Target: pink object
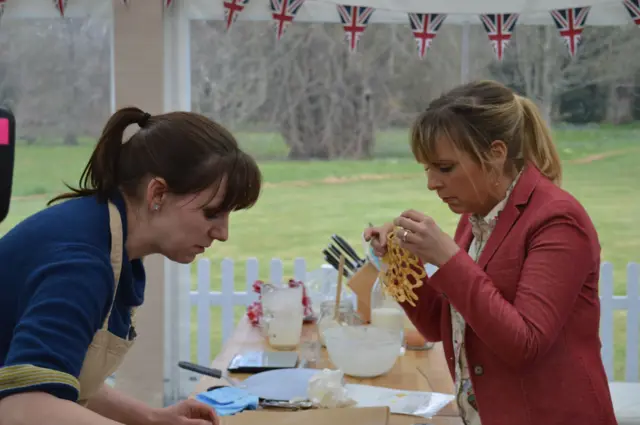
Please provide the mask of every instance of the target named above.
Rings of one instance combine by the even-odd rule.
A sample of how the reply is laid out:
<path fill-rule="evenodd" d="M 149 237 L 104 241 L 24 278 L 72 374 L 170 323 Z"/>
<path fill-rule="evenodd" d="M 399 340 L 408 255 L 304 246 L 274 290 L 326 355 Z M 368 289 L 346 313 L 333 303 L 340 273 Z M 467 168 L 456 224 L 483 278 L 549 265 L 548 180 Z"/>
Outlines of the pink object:
<path fill-rule="evenodd" d="M 290 279 L 287 286 L 292 287 L 290 288 L 301 286 L 303 287 L 302 303 L 304 307 L 304 311 L 305 321 L 309 318 L 313 316 L 314 313 L 312 308 L 311 301 L 306 292 L 306 289 L 303 282 Z M 250 322 L 253 326 L 258 326 L 261 318 L 263 314 L 261 300 L 261 295 L 260 299 L 247 307 L 247 315 Z M 252 286 L 253 291 L 259 294 L 261 293 L 261 289 L 264 284 L 264 282 L 260 280 L 256 280 Z"/>
<path fill-rule="evenodd" d="M 0 145 L 9 145 L 10 141 L 9 132 L 9 120 L 5 118 L 0 118 Z"/>

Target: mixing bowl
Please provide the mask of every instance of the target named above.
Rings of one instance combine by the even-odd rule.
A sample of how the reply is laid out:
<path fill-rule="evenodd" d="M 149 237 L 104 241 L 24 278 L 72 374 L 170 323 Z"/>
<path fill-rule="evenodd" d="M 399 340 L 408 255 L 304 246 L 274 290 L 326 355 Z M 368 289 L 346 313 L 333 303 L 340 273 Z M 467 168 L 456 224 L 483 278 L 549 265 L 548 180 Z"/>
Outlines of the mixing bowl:
<path fill-rule="evenodd" d="M 361 326 L 340 326 L 327 328 L 324 333 L 324 339 L 329 357 L 333 364 L 347 375 L 360 378 L 370 378 L 385 374 L 393 367 L 402 350 L 402 333 L 398 331 L 393 331 L 368 325 Z"/>

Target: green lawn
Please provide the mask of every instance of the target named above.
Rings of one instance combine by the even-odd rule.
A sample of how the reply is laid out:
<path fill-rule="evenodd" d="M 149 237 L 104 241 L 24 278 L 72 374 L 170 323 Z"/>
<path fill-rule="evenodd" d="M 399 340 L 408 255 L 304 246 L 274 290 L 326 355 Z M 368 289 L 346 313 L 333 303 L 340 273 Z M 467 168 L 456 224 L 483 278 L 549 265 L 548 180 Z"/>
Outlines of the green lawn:
<path fill-rule="evenodd" d="M 214 264 L 212 288 L 219 288 L 219 261 L 226 256 L 240 262 L 255 256 L 261 263 L 261 275 L 268 278 L 268 263 L 271 258 L 281 258 L 285 263 L 285 276 L 291 275 L 293 258 L 305 257 L 310 267 L 318 267 L 323 261 L 321 252 L 333 233 L 341 234 L 354 244 L 358 243 L 362 229 L 368 222 L 379 223 L 390 219 L 406 208 L 420 209 L 435 217 L 438 223 L 448 231 L 453 231 L 457 218 L 433 194 L 428 192 L 422 169 L 410 158 L 406 129 L 377 133 L 376 159 L 371 161 L 285 162 L 286 148 L 278 134 L 238 132 L 240 142 L 259 158 L 267 183 L 260 201 L 251 211 L 237 213 L 232 216 L 229 242 L 216 245 L 205 254 Z M 625 267 L 628 262 L 640 260 L 640 227 L 634 221 L 640 214 L 639 170 L 637 164 L 640 157 L 640 127 L 595 127 L 581 130 L 566 128 L 556 130 L 556 137 L 565 166 L 564 186 L 584 204 L 599 230 L 603 251 L 603 260 L 612 262 L 615 268 L 616 294 L 625 294 Z M 25 217 L 43 207 L 50 195 L 63 189 L 63 181 L 75 184 L 92 149 L 91 142 L 87 141 L 79 147 L 20 145 L 17 150 L 13 201 L 8 219 L 0 225 L 0 234 Z M 625 329 L 624 314 L 619 312 L 616 316 L 616 379 L 623 378 Z M 219 348 L 220 335 L 217 310 L 212 317 L 212 351 L 215 356 Z M 236 270 L 237 288 L 244 287 L 244 265 Z M 238 307 L 237 316 L 244 312 Z"/>

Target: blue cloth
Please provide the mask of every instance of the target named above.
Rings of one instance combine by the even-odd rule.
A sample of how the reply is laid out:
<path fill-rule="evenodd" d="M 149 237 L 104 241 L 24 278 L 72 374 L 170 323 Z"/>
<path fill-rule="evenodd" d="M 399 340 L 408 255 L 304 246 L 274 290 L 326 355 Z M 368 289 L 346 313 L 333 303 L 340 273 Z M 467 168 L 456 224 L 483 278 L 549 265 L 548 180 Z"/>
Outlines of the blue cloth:
<path fill-rule="evenodd" d="M 259 398 L 251 394 L 245 390 L 233 387 L 222 387 L 196 395 L 197 400 L 214 408 L 219 416 L 230 416 L 245 410 L 253 410 L 257 409 L 259 402 Z"/>
<path fill-rule="evenodd" d="M 114 276 L 110 262 L 111 240 L 110 236 L 108 206 L 92 196 L 64 201 L 44 209 L 21 222 L 0 239 L 0 399 L 10 394 L 33 390 L 43 391 L 67 400 L 77 401 L 79 391 L 77 379 L 88 347 L 95 333 L 102 325 L 113 297 Z M 144 269 L 141 260 L 129 261 L 125 251 L 119 285 L 109 323 L 109 331 L 123 338 L 130 336 L 130 307 L 142 305 L 145 283 Z M 124 239 L 127 234 L 126 210 L 123 198 L 115 193 L 113 201 L 122 215 Z"/>

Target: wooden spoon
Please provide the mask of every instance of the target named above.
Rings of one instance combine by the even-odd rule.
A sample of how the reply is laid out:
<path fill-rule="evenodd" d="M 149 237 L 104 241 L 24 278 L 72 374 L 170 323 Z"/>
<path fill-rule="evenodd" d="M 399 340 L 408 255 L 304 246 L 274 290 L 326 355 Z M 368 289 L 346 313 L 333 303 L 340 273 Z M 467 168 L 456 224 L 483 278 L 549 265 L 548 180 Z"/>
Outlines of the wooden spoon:
<path fill-rule="evenodd" d="M 336 297 L 334 313 L 334 320 L 340 323 L 340 310 L 339 308 L 341 300 L 342 287 L 343 273 L 345 262 L 345 257 L 342 253 L 340 256 L 338 274 L 338 278 L 336 292 Z"/>

